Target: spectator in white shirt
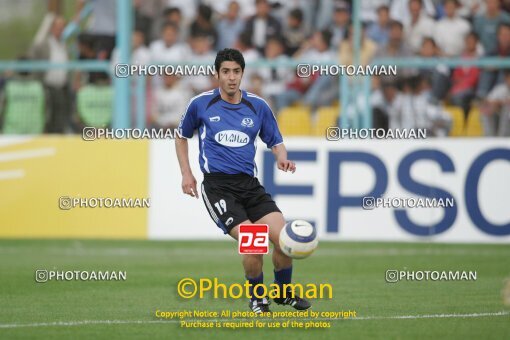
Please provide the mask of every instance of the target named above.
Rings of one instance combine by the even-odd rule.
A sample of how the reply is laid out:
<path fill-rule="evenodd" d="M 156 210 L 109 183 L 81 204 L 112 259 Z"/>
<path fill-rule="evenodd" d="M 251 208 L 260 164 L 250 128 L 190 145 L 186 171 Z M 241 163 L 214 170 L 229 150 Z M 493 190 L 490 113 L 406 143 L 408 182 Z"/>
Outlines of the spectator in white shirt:
<path fill-rule="evenodd" d="M 451 127 L 451 119 L 449 115 L 433 97 L 432 88 L 430 82 L 425 78 L 417 77 L 413 95 L 412 98 L 412 110 L 414 114 L 415 128 L 423 128 L 427 129 L 428 135 L 438 137 L 446 137 Z"/>
<path fill-rule="evenodd" d="M 143 32 L 139 30 L 134 30 L 132 37 L 132 53 L 131 62 L 136 63 L 141 65 L 145 65 L 149 63 L 150 59 L 150 52 L 145 43 L 145 36 Z"/>
<path fill-rule="evenodd" d="M 174 22 L 166 22 L 162 28 L 161 39 L 152 42 L 149 47 L 150 53 L 150 61 L 154 64 L 177 64 L 183 62 L 189 56 L 189 48 L 187 44 L 181 43 L 178 42 L 179 36 L 179 28 Z M 158 88 L 162 86 L 162 80 L 159 75 L 152 78 L 152 85 L 154 88 Z"/>
<path fill-rule="evenodd" d="M 377 12 L 380 7 L 384 6 L 389 7 L 391 0 L 364 0 L 360 2 L 360 10 L 361 14 L 360 18 L 362 22 L 366 24 L 373 23 L 377 22 L 378 17 Z"/>
<path fill-rule="evenodd" d="M 308 31 L 305 26 L 304 19 L 304 15 L 303 11 L 299 8 L 294 8 L 289 11 L 286 21 L 286 24 L 284 28 L 282 33 L 286 43 L 286 49 L 285 53 L 289 56 L 293 55 L 300 47 L 302 43 L 306 40 L 308 35 Z"/>
<path fill-rule="evenodd" d="M 471 20 L 474 16 L 484 14 L 486 9 L 486 7 L 485 0 L 459 0 L 459 7 L 457 13 L 460 16 L 468 20 Z"/>
<path fill-rule="evenodd" d="M 178 76 L 172 75 L 166 75 L 162 77 L 163 79 L 163 86 L 154 91 L 152 110 L 150 118 L 150 126 L 157 128 L 177 128 L 181 117 L 186 108 L 190 97 L 192 97 L 192 92 L 186 86 Z"/>
<path fill-rule="evenodd" d="M 401 121 L 405 105 L 405 98 L 402 92 L 398 88 L 395 82 L 382 81 L 380 89 L 374 91 L 370 99 L 373 110 L 373 117 L 374 123 L 377 128 L 390 129 L 397 129 L 407 125 L 409 123 Z"/>
<path fill-rule="evenodd" d="M 178 42 L 179 34 L 179 27 L 173 23 L 168 22 L 163 25 L 161 35 L 161 39 L 155 41 L 151 43 L 150 47 L 151 61 L 154 62 L 162 62 L 173 63 L 180 62 L 186 59 L 186 46 Z"/>
<path fill-rule="evenodd" d="M 234 48 L 240 51 L 243 55 L 245 62 L 247 66 L 243 73 L 243 79 L 251 79 L 252 75 L 256 70 L 250 67 L 250 63 L 255 62 L 260 58 L 259 52 L 253 46 L 251 42 L 251 37 L 249 32 L 242 32 L 239 36 L 234 46 Z M 250 84 L 246 84 L 246 80 L 241 83 L 241 89 L 246 89 Z"/>
<path fill-rule="evenodd" d="M 143 31 L 135 29 L 132 34 L 132 48 L 131 55 L 129 63 L 139 65 L 149 65 L 151 61 L 151 58 L 149 50 L 145 44 L 145 35 Z M 112 53 L 111 62 L 111 66 L 112 74 L 115 74 L 116 70 L 116 66 L 119 62 L 119 53 L 117 48 L 115 48 Z M 135 93 L 138 82 L 143 80 L 141 77 L 130 77 L 131 87 L 132 93 Z M 130 100 L 131 104 L 130 106 L 133 114 L 135 114 L 137 100 L 139 100 L 138 96 L 132 96 Z M 146 97 L 150 92 L 150 85 L 146 89 Z M 146 85 L 148 82 L 146 79 Z"/>
<path fill-rule="evenodd" d="M 206 65 L 210 65 L 214 64 L 216 54 L 212 50 L 212 44 L 213 42 L 210 36 L 204 33 L 198 33 L 191 37 L 190 40 L 191 53 L 187 59 L 191 60 L 195 62 L 200 62 Z M 206 91 L 212 88 L 211 78 L 206 75 L 194 75 L 192 76 L 186 77 L 185 82 L 188 87 L 196 94 Z"/>
<path fill-rule="evenodd" d="M 409 3 L 409 0 L 392 0 L 390 8 L 390 15 L 391 19 L 399 21 L 405 24 L 409 22 L 411 17 L 410 15 L 408 3 Z M 436 18 L 436 11 L 433 0 L 423 0 L 422 2 L 424 10 L 427 15 L 432 18 Z"/>
<path fill-rule="evenodd" d="M 486 136 L 510 136 L 510 72 L 508 69 L 505 73 L 505 82 L 494 87 L 489 93 L 484 107 L 482 111 L 482 119 Z"/>
<path fill-rule="evenodd" d="M 46 71 L 43 78 L 49 97 L 50 115 L 47 128 L 47 132 L 54 133 L 63 133 L 70 123 L 69 82 L 68 71 L 64 69 L 51 69 Z M 48 13 L 43 20 L 32 45 L 30 50 L 30 54 L 33 59 L 45 60 L 57 64 L 66 63 L 69 59 L 66 43 L 61 40 L 61 36 L 66 24 L 65 19 L 52 13 Z"/>
<path fill-rule="evenodd" d="M 275 97 L 276 112 L 298 100 L 303 100 L 304 104 L 314 109 L 321 105 L 330 105 L 337 96 L 337 92 L 332 94 L 333 83 L 336 79 L 327 75 L 322 75 L 318 72 L 312 73 L 308 73 L 298 70 L 299 74 L 292 81 L 287 84 L 287 89 L 279 95 Z M 303 44 L 299 50 L 294 54 L 294 58 L 307 62 L 313 61 L 317 63 L 331 61 L 337 59 L 336 53 L 331 51 L 331 45 L 332 33 L 328 30 L 316 31 L 311 38 Z"/>
<path fill-rule="evenodd" d="M 379 46 L 385 46 L 389 39 L 389 32 L 390 30 L 389 25 L 390 21 L 389 14 L 389 7 L 385 6 L 382 6 L 377 9 L 377 21 L 370 24 L 366 31 L 367 38 L 368 38 L 375 42 Z"/>
<path fill-rule="evenodd" d="M 471 29 L 470 24 L 464 19 L 456 15 L 456 11 L 458 6 L 458 0 L 445 0 L 444 7 L 446 16 L 441 19 L 436 25 L 434 31 L 434 39 L 439 48 L 443 51 L 444 55 L 450 57 L 455 57 L 460 55 L 464 49 L 465 38 Z"/>
<path fill-rule="evenodd" d="M 180 0 L 166 0 L 167 4 L 166 3 L 166 8 L 175 7 L 179 8 L 183 18 L 184 25 L 188 26 L 195 18 L 197 13 L 198 5 L 200 1 L 196 0 L 188 0 L 184 1 Z"/>
<path fill-rule="evenodd" d="M 252 45 L 262 54 L 268 37 L 276 35 L 281 35 L 282 31 L 282 24 L 277 18 L 272 15 L 271 8 L 271 4 L 266 0 L 255 0 L 256 6 L 256 14 L 247 20 L 245 24 L 245 30 L 250 36 Z"/>
<path fill-rule="evenodd" d="M 406 44 L 411 48 L 411 50 L 414 54 L 418 54 L 422 45 L 423 39 L 426 37 L 433 37 L 434 27 L 436 22 L 427 15 L 425 11 L 422 11 L 422 0 L 409 0 L 409 6 L 410 20 L 404 24 L 404 31 Z"/>
<path fill-rule="evenodd" d="M 404 36 L 403 25 L 400 21 L 392 20 L 389 24 L 389 35 L 388 42 L 385 46 L 381 46 L 380 45 L 375 57 L 382 58 L 391 58 L 410 57 L 412 54 L 409 48 L 404 40 Z"/>
<path fill-rule="evenodd" d="M 92 9 L 91 18 L 87 27 L 84 32 L 93 37 L 95 47 L 98 59 L 105 60 L 111 58 L 111 53 L 115 46 L 115 37 L 117 26 L 116 24 L 117 20 L 117 0 L 78 0 L 76 8 L 76 18 L 87 3 L 91 4 Z"/>
<path fill-rule="evenodd" d="M 283 66 L 278 67 L 264 67 L 259 69 L 258 72 L 263 82 L 263 86 L 261 88 L 262 96 L 270 99 L 272 103 L 275 97 L 284 91 L 287 82 L 292 78 L 292 74 L 287 67 Z M 283 39 L 280 37 L 275 36 L 268 39 L 265 49 L 265 58 L 269 61 L 287 61 L 289 58 L 284 54 L 285 50 L 285 45 Z"/>
<path fill-rule="evenodd" d="M 163 16 L 162 17 L 158 27 L 161 26 L 162 23 L 171 22 L 179 27 L 179 36 L 178 41 L 181 43 L 186 42 L 189 36 L 190 25 L 186 23 L 180 9 L 177 7 L 166 8 L 163 12 Z M 157 23 L 154 23 L 154 26 L 158 25 Z"/>
<path fill-rule="evenodd" d="M 343 1 L 335 5 L 334 9 L 332 31 L 333 35 L 331 44 L 334 49 L 338 49 L 338 48 L 344 39 L 348 31 L 351 19 L 350 10 L 350 5 Z"/>
<path fill-rule="evenodd" d="M 451 126 L 451 121 L 448 115 L 440 106 L 430 101 L 430 85 L 427 80 L 415 77 L 404 81 L 401 85 L 404 91 L 400 91 L 398 85 L 392 82 L 387 82 L 383 81 L 380 89 L 374 92 L 371 98 L 371 104 L 373 108 L 373 116 L 376 127 L 394 129 L 407 129 L 426 128 L 431 136 L 446 136 Z"/>
<path fill-rule="evenodd" d="M 141 65 L 149 65 L 151 57 L 149 49 L 145 46 L 145 37 L 144 32 L 139 30 L 135 29 L 132 35 L 132 44 L 131 63 Z M 118 49 L 116 47 L 112 53 L 111 63 L 113 70 L 115 67 L 115 65 L 119 63 Z"/>
<path fill-rule="evenodd" d="M 238 37 L 242 32 L 244 28 L 244 20 L 240 17 L 239 12 L 240 9 L 238 1 L 231 1 L 228 6 L 228 10 L 223 14 L 221 20 L 216 23 L 216 29 L 218 33 L 218 40 L 216 44 L 217 50 L 221 50 L 225 48 L 231 48 L 234 44 Z"/>
<path fill-rule="evenodd" d="M 255 14 L 256 11 L 255 6 L 255 0 L 235 0 L 236 3 L 238 3 L 240 11 L 238 16 L 243 20 Z M 217 13 L 226 13 L 231 4 L 232 0 L 201 0 L 202 3 L 210 6 Z"/>

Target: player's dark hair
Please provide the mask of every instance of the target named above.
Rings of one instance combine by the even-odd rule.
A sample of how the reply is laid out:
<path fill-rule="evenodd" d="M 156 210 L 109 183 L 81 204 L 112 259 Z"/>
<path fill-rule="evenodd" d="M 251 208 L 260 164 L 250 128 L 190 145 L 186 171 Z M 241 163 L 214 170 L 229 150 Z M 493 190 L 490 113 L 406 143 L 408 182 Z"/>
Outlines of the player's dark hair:
<path fill-rule="evenodd" d="M 227 48 L 224 49 L 218 52 L 215 61 L 215 69 L 218 74 L 222 63 L 222 62 L 227 61 L 233 61 L 237 63 L 241 66 L 242 71 L 244 72 L 245 66 L 245 61 L 243 56 L 241 52 L 235 49 Z"/>

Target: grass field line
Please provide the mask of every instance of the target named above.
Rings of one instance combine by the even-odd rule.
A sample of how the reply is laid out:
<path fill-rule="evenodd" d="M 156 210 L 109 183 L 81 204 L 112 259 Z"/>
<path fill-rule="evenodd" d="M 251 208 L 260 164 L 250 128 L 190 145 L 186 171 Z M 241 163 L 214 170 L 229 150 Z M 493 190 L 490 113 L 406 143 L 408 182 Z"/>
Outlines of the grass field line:
<path fill-rule="evenodd" d="M 92 320 L 70 321 L 62 321 L 42 323 L 8 324 L 0 324 L 0 329 L 15 328 L 46 327 L 63 327 L 89 325 L 97 325 L 138 324 L 150 324 L 173 323 L 178 323 L 182 320 L 173 319 L 169 320 Z M 319 318 L 304 318 L 294 319 L 297 321 L 323 321 L 366 320 L 411 319 L 423 319 L 446 318 L 469 318 L 510 316 L 510 311 L 500 311 L 498 312 L 470 313 L 471 314 L 437 314 L 388 316 L 370 316 L 341 319 Z M 184 321 L 220 322 L 223 321 L 251 321 L 255 319 L 251 318 L 221 319 L 198 319 L 189 318 Z M 275 321 L 288 320 L 284 318 L 270 319 L 272 318 L 257 318 L 257 320 L 266 321 Z"/>

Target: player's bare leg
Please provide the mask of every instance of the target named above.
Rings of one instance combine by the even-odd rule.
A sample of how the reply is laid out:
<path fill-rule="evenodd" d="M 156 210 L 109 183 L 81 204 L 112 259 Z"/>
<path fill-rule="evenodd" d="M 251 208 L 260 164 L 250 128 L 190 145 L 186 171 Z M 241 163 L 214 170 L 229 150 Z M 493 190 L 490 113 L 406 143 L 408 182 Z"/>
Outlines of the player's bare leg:
<path fill-rule="evenodd" d="M 263 284 L 263 274 L 262 270 L 263 266 L 263 254 L 243 254 L 243 259 L 242 261 L 245 273 L 246 278 L 252 286 L 251 285 L 250 292 L 251 298 L 249 306 L 251 310 L 257 313 L 265 312 L 269 312 L 269 307 L 268 309 L 269 302 L 267 298 L 257 299 L 254 294 L 253 288 L 258 284 Z M 237 240 L 238 240 L 239 236 L 239 226 L 235 226 L 230 232 L 230 236 Z M 263 294 L 263 289 L 259 289 L 257 292 L 259 296 Z M 250 224 L 253 222 L 246 220 L 240 224 Z"/>
<path fill-rule="evenodd" d="M 263 254 L 243 254 L 243 258 L 242 262 L 244 269 L 246 277 L 253 278 L 258 277 L 262 273 L 263 263 Z M 230 236 L 237 240 L 239 235 L 239 226 L 235 226 L 230 232 Z M 250 224 L 253 222 L 246 220 L 240 224 Z"/>
<path fill-rule="evenodd" d="M 285 225 L 285 220 L 281 212 L 272 212 L 255 222 L 257 224 L 265 224 L 269 225 L 269 237 L 274 246 L 273 254 L 272 258 L 274 267 L 275 283 L 279 284 L 283 289 L 283 284 L 290 284 L 292 276 L 292 259 L 284 254 L 281 250 L 279 243 L 279 236 L 282 229 Z M 289 305 L 299 310 L 305 310 L 311 307 L 311 303 L 298 296 L 293 296 L 292 292 L 285 292 L 285 295 L 273 300 L 278 304 Z"/>
<path fill-rule="evenodd" d="M 285 224 L 285 220 L 281 212 L 273 212 L 268 214 L 259 220 L 254 223 L 259 224 L 265 224 L 269 225 L 269 237 L 274 246 L 272 258 L 273 263 L 275 271 L 278 271 L 292 266 L 292 258 L 288 257 L 281 251 L 279 243 L 279 236 L 281 231 Z"/>

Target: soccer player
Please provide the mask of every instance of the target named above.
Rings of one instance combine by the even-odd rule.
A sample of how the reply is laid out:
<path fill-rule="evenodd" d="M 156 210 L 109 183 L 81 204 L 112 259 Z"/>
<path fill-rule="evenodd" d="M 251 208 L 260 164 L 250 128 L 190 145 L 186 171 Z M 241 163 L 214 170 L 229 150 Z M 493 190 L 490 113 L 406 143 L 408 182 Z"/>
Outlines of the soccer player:
<path fill-rule="evenodd" d="M 295 173 L 296 168 L 295 163 L 287 159 L 287 152 L 274 115 L 265 100 L 253 94 L 239 89 L 245 67 L 244 56 L 236 49 L 224 49 L 217 53 L 215 67 L 219 88 L 199 94 L 191 99 L 179 125 L 180 132 L 183 138 L 177 138 L 175 144 L 182 176 L 182 189 L 184 193 L 198 199 L 197 182 L 191 170 L 189 163 L 187 138 L 191 138 L 196 128 L 199 133 L 200 166 L 204 176 L 201 190 L 203 200 L 210 216 L 222 231 L 237 240 L 240 224 L 253 223 L 269 225 L 269 237 L 274 246 L 272 257 L 275 282 L 281 286 L 291 283 L 292 269 L 292 259 L 284 254 L 279 247 L 279 234 L 285 223 L 283 215 L 273 200 L 256 178 L 257 169 L 254 158 L 256 153 L 256 140 L 258 136 L 272 150 L 279 170 Z M 246 278 L 252 286 L 250 290 L 251 299 L 249 305 L 252 311 L 258 313 L 269 312 L 269 300 L 265 297 L 258 300 L 253 293 L 253 286 L 263 283 L 263 254 L 243 254 L 243 264 Z M 274 298 L 277 304 L 289 305 L 299 310 L 309 309 L 312 304 L 289 291 L 286 297 Z M 256 295 L 261 296 L 264 290 L 259 287 Z"/>

